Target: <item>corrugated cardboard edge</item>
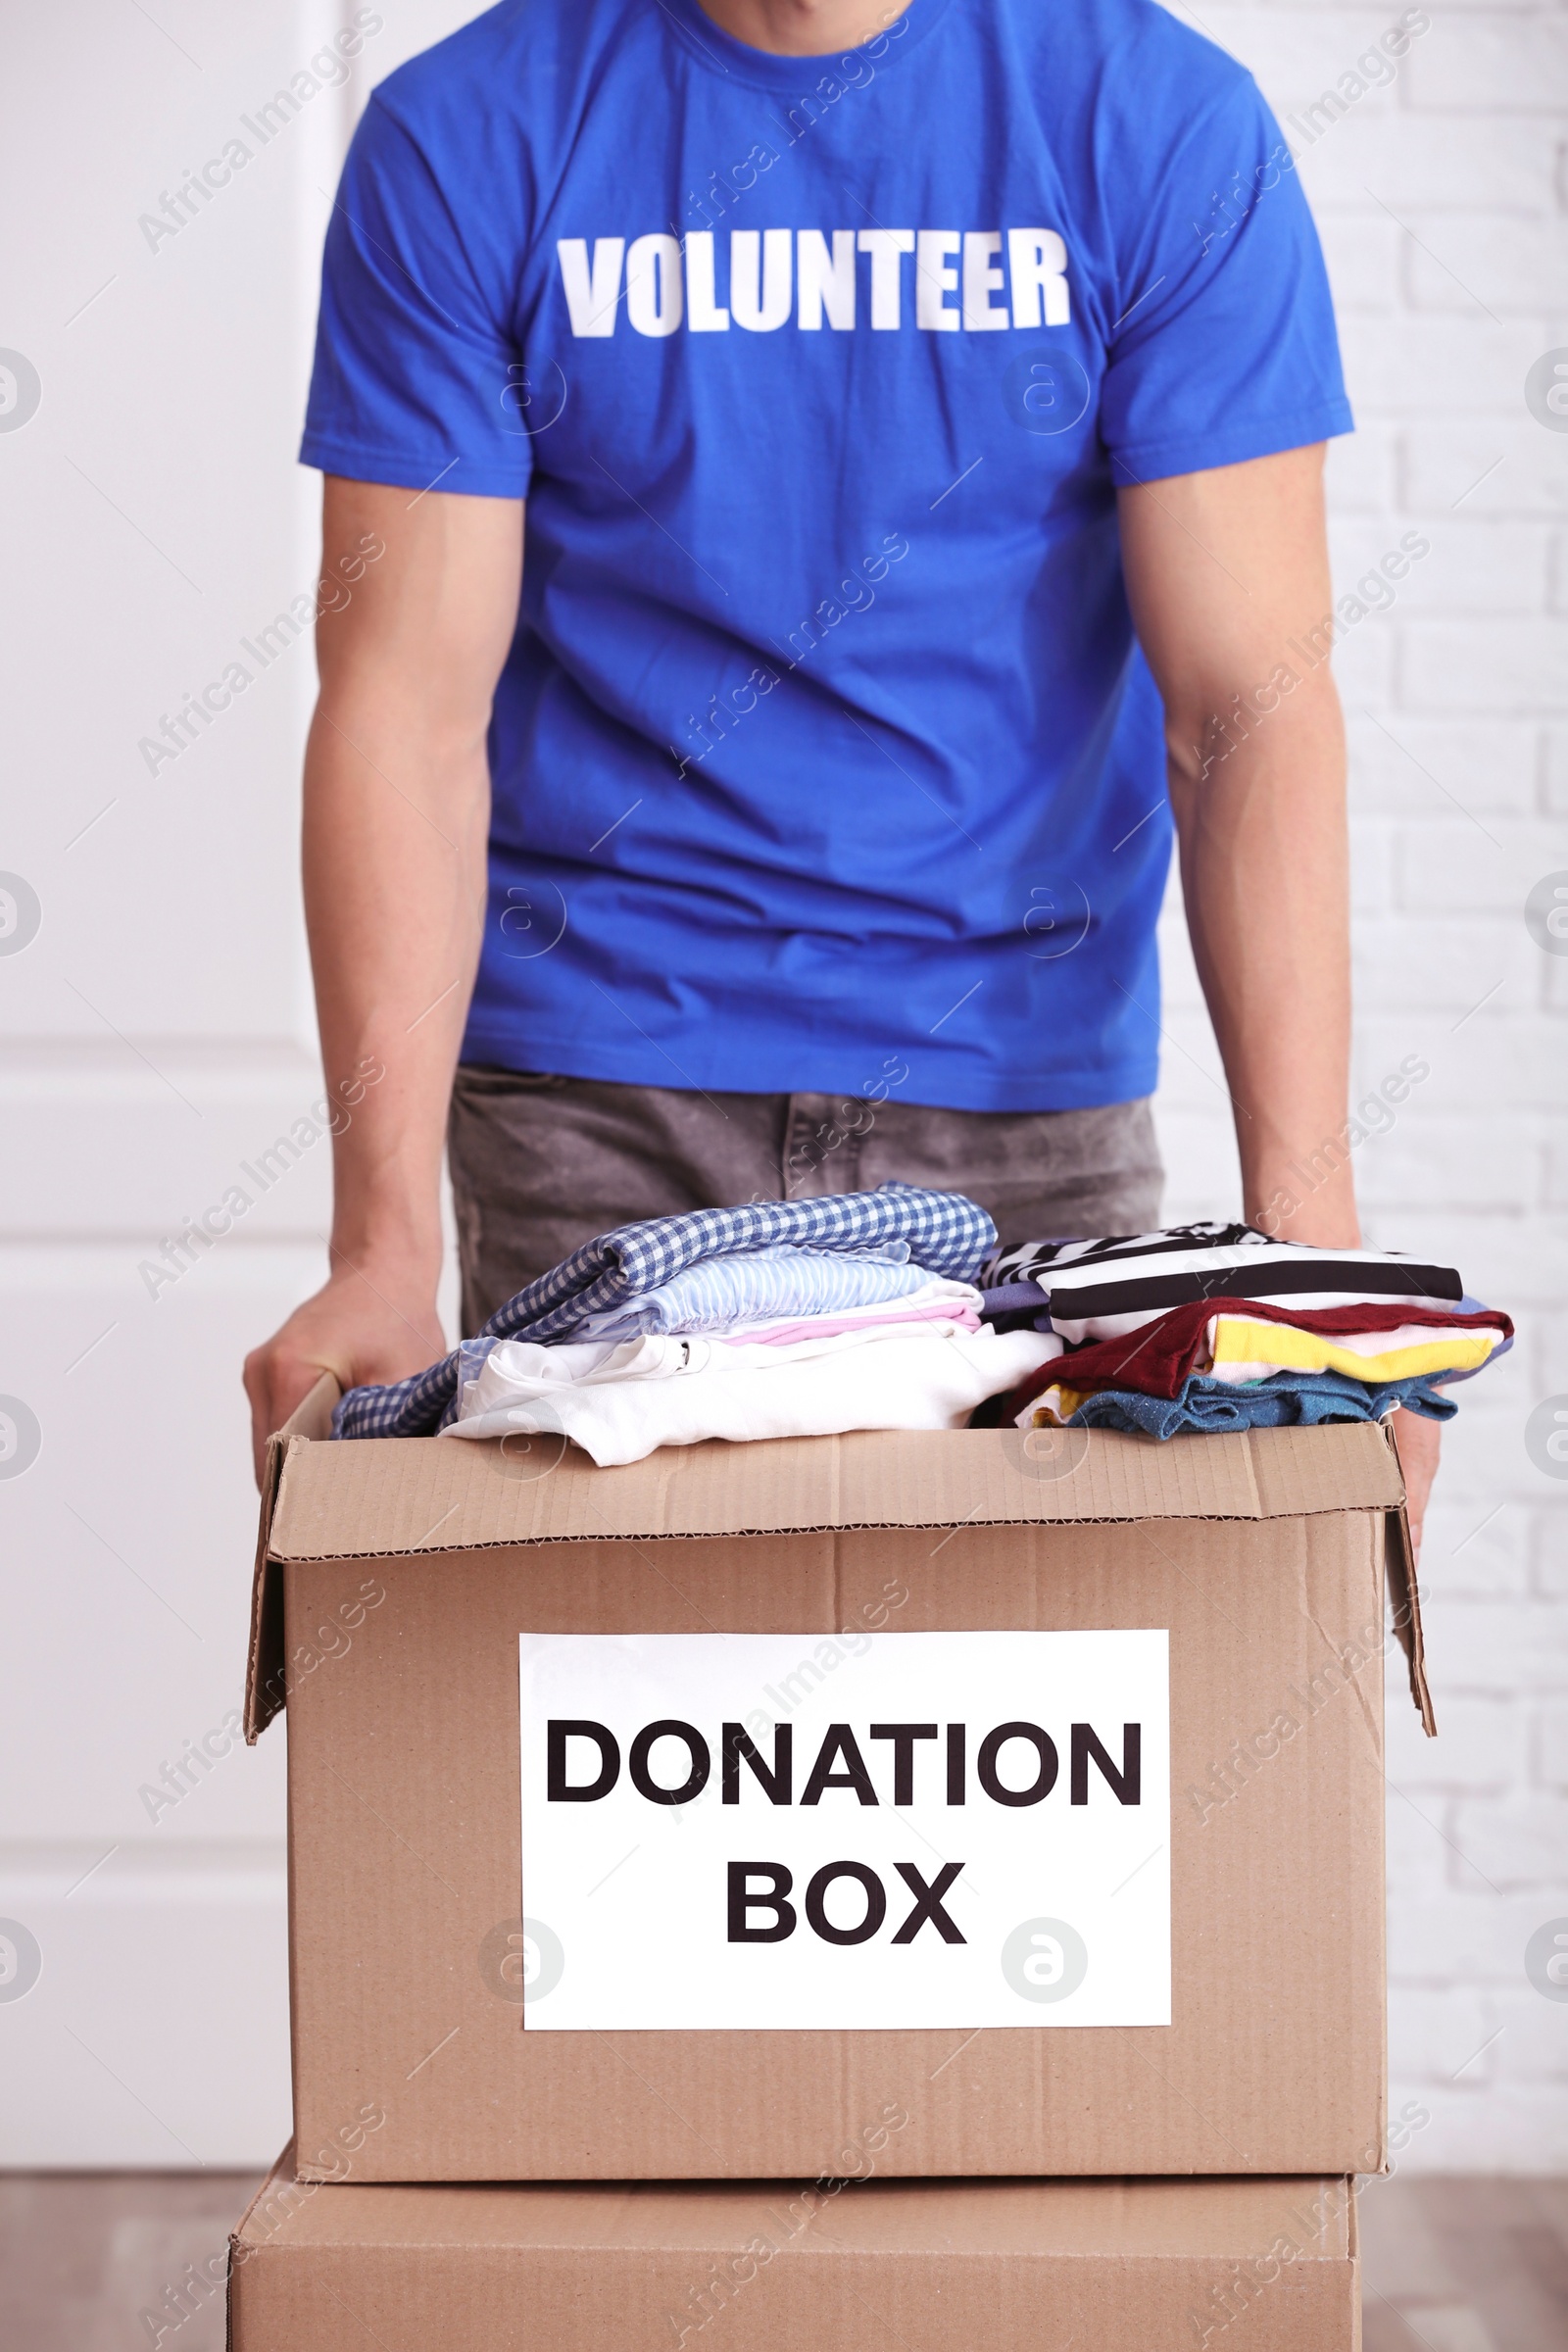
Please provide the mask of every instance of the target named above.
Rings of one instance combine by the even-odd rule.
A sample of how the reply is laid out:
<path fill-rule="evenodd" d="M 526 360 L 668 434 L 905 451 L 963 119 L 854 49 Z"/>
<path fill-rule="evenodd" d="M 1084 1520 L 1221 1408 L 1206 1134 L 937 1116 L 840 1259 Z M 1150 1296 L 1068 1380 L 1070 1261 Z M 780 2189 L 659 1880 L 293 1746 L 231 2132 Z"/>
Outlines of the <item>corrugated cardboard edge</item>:
<path fill-rule="evenodd" d="M 1402 1488 L 1399 1502 L 1387 1512 L 1385 1538 L 1385 1573 L 1394 1626 L 1406 1659 L 1410 1690 L 1427 1738 L 1437 1737 L 1436 1719 L 1427 1677 L 1416 1559 Z M 1390 1423 L 1379 1424 L 1396 1464 L 1398 1456 Z"/>
<path fill-rule="evenodd" d="M 666 1449 L 622 1470 L 597 1470 L 571 1447 L 538 1466 L 530 1454 L 514 1465 L 498 1442 L 397 1440 L 347 1446 L 326 1443 L 338 1385 L 326 1374 L 270 1445 L 254 1576 L 245 1713 L 246 1740 L 252 1743 L 286 1701 L 279 1565 L 286 1562 L 392 1557 L 535 1544 L 1021 1523 L 1114 1523 L 1137 1519 L 1253 1520 L 1358 1510 L 1383 1514 L 1396 1627 L 1410 1665 L 1412 1695 L 1430 1734 L 1432 1722 L 1397 1457 L 1384 1432 L 1369 1424 L 1152 1441 L 1104 1432 L 903 1432 Z M 1039 1439 L 1061 1450 L 1030 1451 Z"/>
<path fill-rule="evenodd" d="M 529 2200 L 561 2193 L 601 2207 L 606 2216 L 649 2201 L 678 2203 L 714 2192 L 748 2204 L 797 2187 L 795 2180 L 765 2174 L 735 2179 L 525 2180 L 354 2182 L 340 2174 L 316 2182 L 298 2169 L 291 2137 L 229 2233 L 231 2272 L 268 2249 L 312 2260 L 334 2250 L 372 2255 L 386 2244 L 434 2255 L 512 2248 L 528 2253 L 603 2250 L 607 2239 L 574 2232 L 513 2238 L 494 2232 L 457 2234 L 450 2220 L 463 2205 L 491 2207 L 496 2193 L 521 2210 Z M 1086 2245 L 1060 2236 L 1045 2257 L 1059 2260 L 1186 2262 L 1196 2249 L 1166 2235 L 1158 2246 L 1129 2247 L 1125 2227 L 1127 2192 L 1186 2190 L 1201 2196 L 1243 2191 L 1251 2202 L 1272 2189 L 1291 2201 L 1282 2216 L 1301 2232 L 1295 2258 L 1337 2267 L 1360 2263 L 1359 2204 L 1363 2180 L 1376 2176 L 1311 2172 L 1295 2175 L 1070 2175 L 1027 2173 L 974 2177 L 949 2175 L 890 2177 L 872 2188 L 864 2176 L 820 2175 L 817 2181 L 867 2187 L 872 2198 L 956 2190 L 986 2200 L 1021 2188 L 1089 2193 L 1109 2219 L 1104 2232 Z M 916 2253 L 920 2259 L 1006 2259 L 1020 2252 L 1016 2238 L 953 2242 L 883 2243 L 882 2251 Z M 417 2205 L 422 2190 L 440 2199 L 440 2222 L 415 2235 L 403 2228 L 394 2235 L 364 2227 L 363 2200 L 369 2200 L 386 2218 Z M 789 2233 L 803 2250 L 854 2256 L 877 2250 L 863 2239 L 847 2244 L 823 2227 L 820 2207 Z M 681 2251 L 726 2246 L 729 2232 L 715 2227 L 710 2237 L 681 2235 Z M 658 2248 L 658 2237 L 622 2230 L 618 2244 L 633 2253 Z M 1223 2253 L 1208 2247 L 1199 2257 L 1223 2261 L 1247 2251 L 1234 2237 Z M 310 2205 L 311 2221 L 296 2230 L 297 2218 L 323 2189 L 326 2203 Z M 261 2230 L 253 2226 L 275 2202 L 283 2209 Z M 346 2226 L 341 2232 L 321 2227 L 333 2214 Z"/>
<path fill-rule="evenodd" d="M 242 2240 L 253 2216 L 275 2186 L 295 2180 L 295 2141 L 291 2135 L 268 2173 L 259 2183 L 238 2221 L 229 2234 L 230 2252 Z"/>
<path fill-rule="evenodd" d="M 247 1743 L 252 1744 L 284 1704 L 281 1579 L 272 1572 L 271 1537 L 287 1455 L 294 1446 L 329 1439 L 332 1412 L 342 1393 L 333 1375 L 324 1372 L 281 1430 L 269 1438 L 261 1487 L 257 1547 L 254 1567 L 244 1709 L 244 1731 Z"/>
<path fill-rule="evenodd" d="M 228 2266 L 225 2301 L 225 2344 L 230 2352 L 234 2343 L 234 2279 L 237 2270 L 259 2250 L 258 2243 L 247 2240 L 246 2233 L 256 2213 L 281 2184 L 292 2180 L 295 2166 L 295 2140 L 291 2137 L 268 2173 L 258 2184 L 252 2197 L 228 2235 Z"/>

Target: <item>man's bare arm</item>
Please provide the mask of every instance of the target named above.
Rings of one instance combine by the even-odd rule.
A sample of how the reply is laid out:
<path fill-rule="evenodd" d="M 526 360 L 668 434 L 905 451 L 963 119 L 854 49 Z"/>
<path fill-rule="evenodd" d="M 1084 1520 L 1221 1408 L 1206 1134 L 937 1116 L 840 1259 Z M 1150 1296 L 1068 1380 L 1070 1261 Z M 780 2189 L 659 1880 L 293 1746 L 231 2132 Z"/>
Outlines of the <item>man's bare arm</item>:
<path fill-rule="evenodd" d="M 1361 1239 L 1347 1147 L 1350 1002 L 1345 738 L 1327 657 L 1332 600 L 1323 511 L 1321 446 L 1124 490 L 1119 503 L 1126 576 L 1136 626 L 1165 705 L 1169 779 L 1190 934 L 1233 1102 L 1247 1218 L 1280 1238 L 1344 1249 Z M 1400 1412 L 1396 1427 L 1417 1531 L 1438 1453 L 1437 1424 Z"/>
<path fill-rule="evenodd" d="M 1311 1190 L 1290 1173 L 1344 1131 L 1348 1102 L 1349 1004 L 1346 763 L 1342 716 L 1319 625 L 1332 607 L 1324 534 L 1319 447 L 1122 491 L 1120 506 L 1125 567 L 1136 625 L 1165 705 L 1169 778 L 1190 933 L 1233 1100 L 1247 1217 L 1285 1238 L 1344 1247 L 1359 1242 L 1349 1164 Z M 1324 658 L 1311 667 L 1304 654 L 1316 629 Z"/>
<path fill-rule="evenodd" d="M 323 506 L 323 576 L 346 581 L 349 602 L 321 614 L 317 632 L 320 689 L 306 755 L 304 824 L 305 897 L 327 1095 L 337 1115 L 329 1279 L 244 1366 L 259 1462 L 266 1440 L 327 1368 L 346 1386 L 400 1378 L 428 1364 L 445 1347 L 435 1305 L 441 1263 L 439 1179 L 448 1098 L 477 963 L 485 899 L 489 788 L 485 740 L 495 685 L 516 623 L 523 539 L 522 503 L 376 486 L 327 477 Z"/>

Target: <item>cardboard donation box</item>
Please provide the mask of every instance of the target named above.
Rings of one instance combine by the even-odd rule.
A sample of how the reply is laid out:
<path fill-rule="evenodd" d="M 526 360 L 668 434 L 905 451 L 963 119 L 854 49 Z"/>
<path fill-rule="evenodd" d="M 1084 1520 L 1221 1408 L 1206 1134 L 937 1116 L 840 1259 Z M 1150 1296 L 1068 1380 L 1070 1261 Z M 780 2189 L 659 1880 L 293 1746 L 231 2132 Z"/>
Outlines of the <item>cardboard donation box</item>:
<path fill-rule="evenodd" d="M 294 2105 L 300 2179 L 373 2181 L 754 2179 L 857 2173 L 874 2138 L 878 2175 L 1346 2174 L 1385 2163 L 1382 1686 L 1385 1575 L 1425 1704 L 1394 1452 L 1375 1426 L 1152 1442 L 1087 1432 L 896 1434 L 678 1448 L 610 1471 L 552 1440 L 325 1442 L 326 1385 L 273 1448 L 257 1575 L 248 1732 L 288 1702 Z"/>
<path fill-rule="evenodd" d="M 912 2352 L 1027 2352 L 1073 2343 L 1107 2352 L 1224 2341 L 1226 2352 L 1349 2352 L 1360 2343 L 1353 2184 L 1342 2180 L 820 2183 L 816 2185 L 329 2186 L 295 2183 L 287 2158 L 255 2200 L 231 2241 L 230 2352 L 340 2352 L 348 2342 L 418 2347 L 429 2352 L 667 2352 L 693 2342 L 717 2319 L 730 2352 L 829 2352 L 883 2343 Z"/>

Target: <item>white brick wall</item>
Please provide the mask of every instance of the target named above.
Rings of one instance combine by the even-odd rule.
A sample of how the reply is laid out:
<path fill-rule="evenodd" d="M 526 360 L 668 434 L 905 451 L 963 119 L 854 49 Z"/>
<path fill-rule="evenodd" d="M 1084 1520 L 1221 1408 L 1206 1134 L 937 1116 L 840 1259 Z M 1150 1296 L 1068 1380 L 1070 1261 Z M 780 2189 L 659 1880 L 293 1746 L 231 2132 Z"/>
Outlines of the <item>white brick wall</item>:
<path fill-rule="evenodd" d="M 1568 860 L 1568 435 L 1547 431 L 1526 411 L 1522 379 L 1539 354 L 1568 342 L 1568 9 L 1427 1 L 1429 19 L 1391 87 L 1361 98 L 1299 157 L 1331 265 L 1357 433 L 1330 461 L 1337 588 L 1342 592 L 1407 528 L 1433 542 L 1391 609 L 1357 625 L 1338 663 L 1349 719 L 1356 868 L 1357 1080 L 1370 1082 L 1413 1052 L 1432 1064 L 1393 1130 L 1358 1154 L 1363 1212 L 1372 1242 L 1452 1256 L 1474 1291 L 1513 1312 L 1520 1328 L 1514 1354 L 1467 1392 L 1449 1434 L 1421 1574 L 1440 1740 L 1422 1740 L 1396 1660 L 1389 1675 L 1392 2100 L 1418 2099 L 1431 2116 L 1400 2161 L 1416 2170 L 1568 2170 L 1568 2004 L 1545 2000 L 1525 1979 L 1524 1945 L 1544 1921 L 1568 1917 L 1568 1493 L 1527 1458 L 1522 1430 L 1533 1405 L 1568 1389 L 1568 960 L 1540 953 L 1522 920 L 1529 889 Z M 1225 1101 L 1173 894 L 1166 924 L 1170 1036 L 1159 1104 L 1172 1216 L 1216 1212 L 1236 1200 Z M 1259 0 L 1202 9 L 1201 25 L 1250 66 L 1282 119 L 1327 90 L 1401 11 Z"/>

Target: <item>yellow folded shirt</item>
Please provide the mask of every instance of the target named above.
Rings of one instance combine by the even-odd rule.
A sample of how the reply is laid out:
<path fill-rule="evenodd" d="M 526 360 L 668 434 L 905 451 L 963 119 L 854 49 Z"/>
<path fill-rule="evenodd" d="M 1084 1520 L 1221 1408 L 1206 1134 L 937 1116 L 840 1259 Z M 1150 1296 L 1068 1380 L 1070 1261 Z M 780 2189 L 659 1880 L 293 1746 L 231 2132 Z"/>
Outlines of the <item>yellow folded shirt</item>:
<path fill-rule="evenodd" d="M 1411 1325 L 1385 1332 L 1332 1338 L 1286 1324 L 1236 1315 L 1218 1315 L 1210 1325 L 1211 1378 L 1238 1384 L 1265 1379 L 1280 1371 L 1337 1371 L 1372 1384 L 1481 1367 L 1500 1343 L 1502 1334 L 1492 1328 L 1466 1329 Z"/>

